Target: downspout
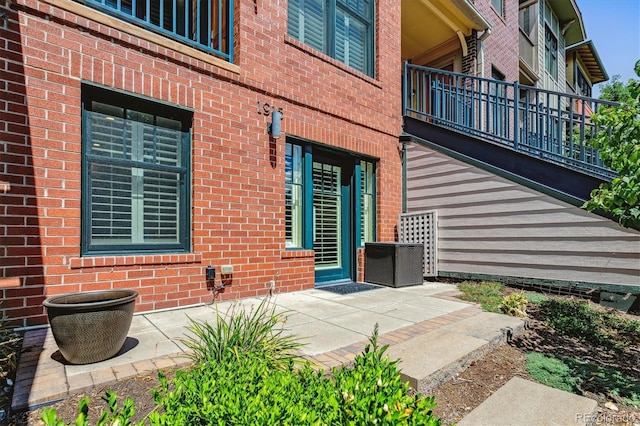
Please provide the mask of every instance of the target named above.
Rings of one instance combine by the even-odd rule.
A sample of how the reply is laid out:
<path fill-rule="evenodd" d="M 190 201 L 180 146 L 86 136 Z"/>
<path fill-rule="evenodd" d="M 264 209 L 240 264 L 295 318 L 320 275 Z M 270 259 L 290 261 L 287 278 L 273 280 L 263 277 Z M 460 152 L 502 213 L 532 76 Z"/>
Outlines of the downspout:
<path fill-rule="evenodd" d="M 491 29 L 487 28 L 478 38 L 477 65 L 476 77 L 477 76 L 481 78 L 484 78 L 484 49 L 483 42 L 488 38 L 491 33 Z M 481 117 L 483 113 L 482 109 L 484 104 L 480 103 L 478 106 L 478 112 Z M 482 82 L 480 82 L 480 87 L 482 87 Z"/>
<path fill-rule="evenodd" d="M 400 156 L 401 154 L 402 176 L 403 189 L 402 194 L 402 213 L 407 213 L 407 153 L 406 146 L 407 142 L 405 140 L 401 140 L 402 146 Z"/>
<path fill-rule="evenodd" d="M 477 76 L 484 78 L 484 50 L 483 43 L 485 39 L 491 34 L 491 29 L 487 28 L 478 38 L 478 63 L 476 73 Z"/>
<path fill-rule="evenodd" d="M 402 189 L 402 213 L 406 213 L 407 186 L 406 177 L 406 144 L 401 134 L 400 139 L 402 146 L 400 154 L 401 158 L 402 176 L 401 175 Z M 404 70 L 403 75 L 403 101 L 402 110 L 403 130 L 404 128 L 404 118 L 407 113 L 407 107 L 409 103 L 408 80 L 408 66 L 409 62 L 405 61 L 403 65 Z"/>
<path fill-rule="evenodd" d="M 400 157 L 402 169 L 402 213 L 407 213 L 407 149 L 407 144 L 411 142 L 411 136 L 404 134 L 400 136 L 399 140 L 401 144 L 401 148 L 399 150 Z"/>

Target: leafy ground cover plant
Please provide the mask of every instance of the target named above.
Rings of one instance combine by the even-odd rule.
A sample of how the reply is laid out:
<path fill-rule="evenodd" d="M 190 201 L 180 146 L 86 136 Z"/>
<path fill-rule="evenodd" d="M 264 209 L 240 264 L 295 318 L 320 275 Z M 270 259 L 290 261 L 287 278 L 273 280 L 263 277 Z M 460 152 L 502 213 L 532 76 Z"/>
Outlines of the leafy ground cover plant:
<path fill-rule="evenodd" d="M 321 376 L 305 364 L 298 372 L 291 361 L 286 368 L 274 369 L 268 360 L 259 353 L 255 352 L 240 353 L 236 356 L 230 352 L 218 363 L 203 363 L 191 371 L 179 372 L 171 382 L 161 378 L 161 388 L 154 393 L 154 398 L 160 409 L 149 416 L 150 424 L 159 425 L 228 424 L 237 425 L 265 425 L 288 424 L 292 425 L 323 424 L 320 419 L 327 417 L 331 421 L 331 413 L 335 412 L 331 407 L 329 384 L 324 382 Z"/>
<path fill-rule="evenodd" d="M 305 363 L 299 368 L 295 368 L 293 360 L 289 360 L 286 368 L 274 370 L 268 361 L 257 352 L 235 353 L 228 351 L 220 363 L 202 363 L 195 370 L 178 374 L 173 382 L 163 381 L 161 389 L 154 394 L 160 410 L 150 416 L 150 423 L 160 425 L 190 424 L 321 425 L 439 425 L 440 421 L 431 413 L 436 404 L 433 398 L 423 398 L 419 395 L 409 396 L 408 384 L 402 382 L 397 369 L 397 361 L 390 361 L 384 354 L 388 346 L 377 347 L 377 326 L 368 345 L 356 358 L 353 366 L 344 366 L 333 370 L 332 376 L 313 369 L 309 363 Z"/>
<path fill-rule="evenodd" d="M 528 302 L 531 303 L 538 305 L 544 301 L 548 300 L 550 298 L 540 293 L 533 293 L 529 292 L 524 294 Z"/>
<path fill-rule="evenodd" d="M 536 352 L 531 352 L 526 355 L 526 363 L 525 367 L 527 371 L 534 379 L 540 383 L 551 387 L 569 392 L 575 392 L 577 388 L 577 381 L 568 365 L 559 359 L 551 356 Z"/>
<path fill-rule="evenodd" d="M 78 414 L 74 424 L 77 426 L 88 426 L 92 424 L 96 426 L 127 426 L 131 425 L 130 419 L 135 413 L 135 408 L 134 401 L 130 398 L 126 398 L 122 406 L 118 405 L 116 392 L 107 391 L 105 395 L 102 399 L 107 403 L 108 408 L 102 411 L 101 415 L 95 423 L 90 423 L 88 412 L 89 412 L 88 398 L 86 397 L 79 401 Z M 58 418 L 57 413 L 54 409 L 49 408 L 45 408 L 41 418 L 47 426 L 65 426 L 66 424 L 62 419 Z"/>
<path fill-rule="evenodd" d="M 503 293 L 504 285 L 500 283 L 487 281 L 478 283 L 465 281 L 458 285 L 458 289 L 463 293 L 460 297 L 460 299 L 480 304 L 484 310 L 489 312 L 500 313 L 500 305 L 503 299 Z"/>
<path fill-rule="evenodd" d="M 622 402 L 640 408 L 640 384 L 634 379 L 614 368 L 587 362 L 571 358 L 563 359 L 535 352 L 531 352 L 526 355 L 527 362 L 525 367 L 528 373 L 537 381 L 548 386 L 574 393 L 581 394 L 588 392 L 597 393 L 604 389 L 609 393 L 617 396 Z"/>

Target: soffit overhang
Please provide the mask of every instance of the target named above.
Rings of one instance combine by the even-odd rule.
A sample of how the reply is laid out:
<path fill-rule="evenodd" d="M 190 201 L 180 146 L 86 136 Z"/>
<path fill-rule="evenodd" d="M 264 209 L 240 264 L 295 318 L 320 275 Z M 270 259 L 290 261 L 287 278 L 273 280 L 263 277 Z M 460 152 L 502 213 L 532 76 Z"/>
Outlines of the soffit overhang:
<path fill-rule="evenodd" d="M 468 0 L 402 0 L 401 7 L 401 27 L 402 57 L 403 61 L 422 56 L 434 48 L 456 42 L 466 55 L 466 43 L 465 38 L 472 34 L 473 30 L 484 31 L 490 28 L 489 23 Z"/>
<path fill-rule="evenodd" d="M 590 39 L 582 42 L 566 47 L 566 54 L 568 57 L 571 53 L 575 52 L 583 65 L 586 69 L 590 76 L 592 84 L 595 84 L 606 81 L 609 79 L 608 75 L 598 54 L 594 44 Z"/>
<path fill-rule="evenodd" d="M 586 39 L 586 34 L 581 13 L 577 5 L 575 0 L 547 0 L 553 10 L 558 18 L 561 31 L 564 29 L 564 34 L 565 42 L 566 46 L 578 43 Z"/>

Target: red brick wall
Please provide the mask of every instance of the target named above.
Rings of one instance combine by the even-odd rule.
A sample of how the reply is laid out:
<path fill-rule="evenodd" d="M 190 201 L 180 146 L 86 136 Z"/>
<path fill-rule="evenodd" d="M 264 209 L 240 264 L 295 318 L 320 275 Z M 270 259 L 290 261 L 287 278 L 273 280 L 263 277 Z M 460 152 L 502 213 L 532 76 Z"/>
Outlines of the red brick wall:
<path fill-rule="evenodd" d="M 519 42 L 518 1 L 504 0 L 505 10 L 505 16 L 501 17 L 497 11 L 491 5 L 491 0 L 475 0 L 475 5 L 478 10 L 491 25 L 491 33 L 487 39 L 483 42 L 484 54 L 484 63 L 483 68 L 485 77 L 490 78 L 493 66 L 505 76 L 505 81 L 510 82 L 518 81 L 519 77 L 519 54 L 518 50 Z"/>
<path fill-rule="evenodd" d="M 234 265 L 231 283 L 218 298 L 248 297 L 268 293 L 270 280 L 275 280 L 277 292 L 312 288 L 314 281 L 313 251 L 286 252 L 284 242 L 284 138 L 274 142 L 266 134 L 267 117 L 257 114 L 257 101 L 268 102 L 284 109 L 283 133 L 379 158 L 377 228 L 379 241 L 392 241 L 401 205 L 401 166 L 396 142 L 401 128 L 400 51 L 400 1 L 378 0 L 377 26 L 376 79 L 367 77 L 286 36 L 286 2 L 259 2 L 236 0 L 235 61 L 240 73 L 224 70 L 201 60 L 138 38 L 41 1 L 16 0 L 11 7 L 0 6 L 7 17 L 0 24 L 0 152 L 4 169 L 1 177 L 0 230 L 2 262 L 0 278 L 1 307 L 17 326 L 46 323 L 42 300 L 57 293 L 128 287 L 140 292 L 136 309 L 142 311 L 210 302 L 214 296 L 205 283 L 205 266 Z M 194 109 L 192 148 L 192 253 L 168 255 L 80 257 L 81 84 L 84 80 Z"/>

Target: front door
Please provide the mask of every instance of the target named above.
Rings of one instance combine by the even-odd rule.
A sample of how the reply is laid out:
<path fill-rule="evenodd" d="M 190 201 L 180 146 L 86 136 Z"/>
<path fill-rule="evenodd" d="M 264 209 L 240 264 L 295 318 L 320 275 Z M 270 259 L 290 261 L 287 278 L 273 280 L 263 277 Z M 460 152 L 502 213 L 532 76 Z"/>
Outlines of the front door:
<path fill-rule="evenodd" d="M 353 272 L 353 260 L 351 255 L 354 247 L 354 241 L 352 203 L 353 162 L 315 156 L 312 165 L 313 199 L 312 223 L 313 241 L 313 248 L 315 252 L 315 275 L 316 285 L 327 284 L 339 280 L 351 279 Z"/>

